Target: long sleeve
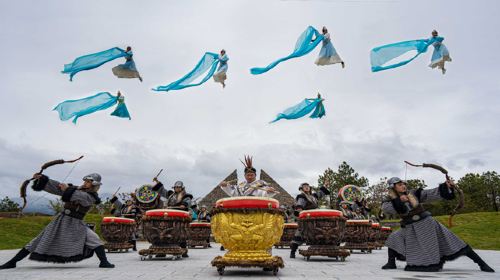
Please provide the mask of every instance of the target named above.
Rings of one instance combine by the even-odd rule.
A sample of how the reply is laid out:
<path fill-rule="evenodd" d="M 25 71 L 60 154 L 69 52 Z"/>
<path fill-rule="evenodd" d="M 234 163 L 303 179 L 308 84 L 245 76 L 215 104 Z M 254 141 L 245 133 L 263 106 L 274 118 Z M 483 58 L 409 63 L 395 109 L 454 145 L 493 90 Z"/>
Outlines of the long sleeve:
<path fill-rule="evenodd" d="M 151 189 L 159 193 L 161 197 L 168 198 L 170 194 L 169 191 L 166 190 L 164 186 L 161 182 L 159 182 Z"/>
<path fill-rule="evenodd" d="M 398 213 L 394 207 L 391 201 L 384 201 L 382 205 L 382 211 L 387 214 L 390 215 L 397 215 Z"/>
<path fill-rule="evenodd" d="M 62 200 L 65 202 L 76 202 L 80 205 L 84 207 L 89 207 L 95 203 L 95 198 L 87 192 L 79 190 L 75 187 L 74 186 L 70 186 L 63 192 L 62 196 Z"/>
<path fill-rule="evenodd" d="M 424 203 L 441 200 L 445 199 L 446 200 L 450 200 L 454 199 L 455 195 L 454 190 L 447 187 L 446 183 L 441 183 L 438 188 L 428 189 L 422 189 L 419 196 L 418 195 L 418 189 L 415 193 L 419 199 L 420 203 Z"/>
<path fill-rule="evenodd" d="M 397 198 L 389 199 L 389 198 L 384 201 L 382 205 L 382 209 L 384 213 L 392 215 L 399 214 L 407 214 L 409 210 L 405 204 L 405 203 L 401 201 L 399 197 L 395 197 Z"/>
<path fill-rule="evenodd" d="M 220 186 L 221 189 L 228 195 L 232 197 L 237 196 L 238 196 L 237 191 L 237 186 L 235 185 L 229 185 L 225 186 Z"/>
<path fill-rule="evenodd" d="M 304 209 L 307 204 L 307 200 L 302 197 L 299 197 L 296 201 L 296 207 L 302 209 L 300 210 Z"/>
<path fill-rule="evenodd" d="M 42 190 L 52 194 L 61 196 L 64 194 L 63 193 L 59 187 L 60 182 L 53 180 L 48 177 L 44 175 L 39 179 L 34 181 L 34 183 L 32 187 L 34 191 L 42 191 Z"/>
<path fill-rule="evenodd" d="M 191 198 L 189 197 L 185 197 L 182 201 L 181 203 L 187 208 L 185 209 L 190 209 L 192 204 Z"/>

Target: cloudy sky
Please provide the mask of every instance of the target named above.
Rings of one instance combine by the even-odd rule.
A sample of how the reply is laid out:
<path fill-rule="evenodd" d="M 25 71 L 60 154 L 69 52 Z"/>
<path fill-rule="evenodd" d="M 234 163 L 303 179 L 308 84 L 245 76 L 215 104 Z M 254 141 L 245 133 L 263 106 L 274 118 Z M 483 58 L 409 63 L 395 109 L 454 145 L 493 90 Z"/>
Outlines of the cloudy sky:
<path fill-rule="evenodd" d="M 83 175 L 93 172 L 102 173 L 105 192 L 112 192 L 119 186 L 128 191 L 144 183 L 149 183 L 160 167 L 165 169 L 161 178 L 166 185 L 182 179 L 195 197 L 203 196 L 234 169 L 242 170 L 239 160 L 245 154 L 253 155 L 256 167 L 264 169 L 291 193 L 295 193 L 299 183 L 305 180 L 315 184 L 318 176 L 328 167 L 336 168 L 344 160 L 373 183 L 386 176 L 406 176 L 403 160 L 442 163 L 456 179 L 468 172 L 500 171 L 500 131 L 498 127 L 500 101 L 498 15 L 500 4 L 496 1 L 371 1 L 38 1 L 14 1 L 0 1 L 0 56 L 2 61 L 0 91 L 0 196 L 16 196 L 20 182 L 37 170 L 42 163 L 53 159 L 86 156 L 65 181 L 79 183 Z M 372 47 L 388 43 L 429 37 L 434 28 L 444 37 L 453 59 L 446 75 L 429 68 L 430 51 L 405 67 L 377 73 L 370 73 L 369 52 Z M 347 64 L 344 70 L 339 65 L 319 67 L 314 64 L 319 48 L 306 56 L 283 63 L 266 74 L 255 76 L 249 74 L 249 67 L 262 66 L 290 53 L 298 36 L 309 24 L 319 29 L 324 25 L 329 28 L 335 47 Z M 123 60 L 114 61 L 97 69 L 77 74 L 72 82 L 60 72 L 64 64 L 81 55 L 128 45 L 133 46 L 135 62 L 145 81 L 116 79 L 110 69 Z M 52 108 L 63 100 L 80 98 L 104 91 L 114 92 L 122 90 L 132 117 L 130 121 L 109 116 L 112 109 L 81 118 L 77 125 L 60 121 Z M 153 93 L 150 88 L 157 85 L 165 85 L 187 73 L 206 51 L 216 52 L 225 47 L 230 58 L 227 86 L 224 90 L 211 80 L 199 87 L 165 93 Z M 325 97 L 326 117 L 320 120 L 306 118 L 269 124 L 277 113 L 307 97 L 314 97 L 318 91 Z M 408 169 L 408 178 L 420 178 L 435 185 L 443 177 L 430 170 Z M 50 168 L 46 174 L 62 181 L 73 166 L 69 165 Z"/>

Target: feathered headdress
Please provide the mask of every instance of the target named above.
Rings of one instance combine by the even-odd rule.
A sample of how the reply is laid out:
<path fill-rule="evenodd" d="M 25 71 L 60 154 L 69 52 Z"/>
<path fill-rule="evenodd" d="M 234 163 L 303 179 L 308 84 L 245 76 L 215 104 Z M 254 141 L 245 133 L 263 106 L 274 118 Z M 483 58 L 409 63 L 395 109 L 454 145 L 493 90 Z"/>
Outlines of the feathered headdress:
<path fill-rule="evenodd" d="M 240 160 L 245 167 L 244 171 L 245 175 L 247 173 L 256 173 L 256 169 L 253 166 L 253 162 L 252 157 L 248 156 L 245 155 L 244 158 L 245 162 L 244 162 Z"/>

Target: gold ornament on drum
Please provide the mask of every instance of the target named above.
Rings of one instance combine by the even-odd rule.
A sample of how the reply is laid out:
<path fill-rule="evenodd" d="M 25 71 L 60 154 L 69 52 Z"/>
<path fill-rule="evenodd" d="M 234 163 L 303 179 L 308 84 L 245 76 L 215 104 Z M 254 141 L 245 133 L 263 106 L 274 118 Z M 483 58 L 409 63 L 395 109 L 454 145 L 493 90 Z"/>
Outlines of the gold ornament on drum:
<path fill-rule="evenodd" d="M 219 242 L 229 251 L 224 255 L 224 259 L 230 261 L 243 261 L 247 260 L 254 261 L 265 261 L 274 258 L 270 253 L 272 246 L 279 241 L 283 233 L 284 223 L 284 218 L 279 209 L 271 209 L 266 203 L 262 209 L 248 209 L 248 211 L 241 209 L 234 211 L 231 209 L 217 211 L 211 220 L 212 232 L 217 242 Z M 220 201 L 218 205 L 223 207 L 227 205 L 227 201 Z"/>

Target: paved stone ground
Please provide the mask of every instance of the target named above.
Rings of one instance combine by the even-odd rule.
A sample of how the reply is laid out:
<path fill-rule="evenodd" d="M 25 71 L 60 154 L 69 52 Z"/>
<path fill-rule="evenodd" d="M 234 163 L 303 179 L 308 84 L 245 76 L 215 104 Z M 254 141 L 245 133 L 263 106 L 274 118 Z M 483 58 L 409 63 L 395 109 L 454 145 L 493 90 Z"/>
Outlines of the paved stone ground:
<path fill-rule="evenodd" d="M 493 273 L 481 272 L 476 264 L 466 257 L 462 257 L 446 264 L 443 271 L 435 273 L 404 272 L 404 263 L 398 262 L 398 269 L 390 271 L 381 270 L 380 267 L 385 263 L 387 254 L 386 249 L 375 251 L 371 254 L 353 254 L 344 262 L 321 257 L 312 258 L 307 262 L 301 257 L 294 259 L 288 259 L 289 249 L 273 249 L 273 254 L 281 256 L 285 262 L 285 268 L 280 270 L 277 276 L 273 276 L 271 272 L 264 272 L 260 269 L 254 268 L 227 268 L 224 276 L 219 276 L 215 268 L 210 265 L 210 261 L 216 256 L 221 255 L 218 244 L 212 244 L 214 248 L 204 249 L 190 249 L 188 259 L 174 260 L 151 260 L 141 261 L 139 255 L 135 252 L 107 254 L 110 261 L 117 266 L 113 269 L 99 269 L 96 257 L 77 263 L 63 264 L 48 264 L 25 260 L 18 263 L 18 268 L 0 271 L 0 280 L 58 280 L 89 279 L 93 280 L 110 279 L 122 280 L 139 279 L 153 280 L 188 279 L 240 279 L 244 278 L 265 279 L 355 279 L 359 280 L 370 279 L 394 279 L 401 280 L 424 279 L 500 279 L 500 251 L 477 250 L 478 254 L 490 264 L 497 272 Z M 15 254 L 18 250 L 2 250 L 0 254 L 0 263 L 5 262 Z M 140 242 L 139 247 L 146 248 L 149 244 Z"/>

